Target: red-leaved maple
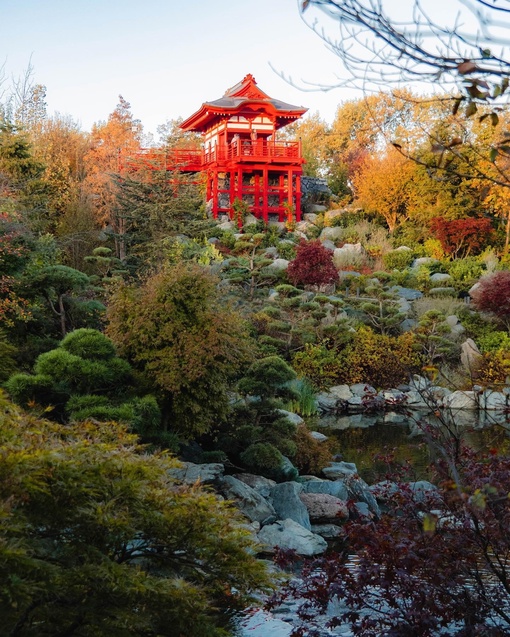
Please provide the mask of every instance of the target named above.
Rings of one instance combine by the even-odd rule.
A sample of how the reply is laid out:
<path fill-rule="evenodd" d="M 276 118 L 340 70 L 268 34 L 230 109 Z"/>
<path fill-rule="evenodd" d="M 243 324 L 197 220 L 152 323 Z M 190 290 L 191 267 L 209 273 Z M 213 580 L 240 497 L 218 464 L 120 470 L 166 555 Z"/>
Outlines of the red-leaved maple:
<path fill-rule="evenodd" d="M 302 240 L 297 249 L 296 256 L 294 260 L 289 264 L 287 272 L 289 280 L 295 285 L 308 285 L 323 286 L 334 282 L 338 279 L 338 274 L 333 262 L 332 253 L 324 247 L 319 240 L 308 241 Z"/>

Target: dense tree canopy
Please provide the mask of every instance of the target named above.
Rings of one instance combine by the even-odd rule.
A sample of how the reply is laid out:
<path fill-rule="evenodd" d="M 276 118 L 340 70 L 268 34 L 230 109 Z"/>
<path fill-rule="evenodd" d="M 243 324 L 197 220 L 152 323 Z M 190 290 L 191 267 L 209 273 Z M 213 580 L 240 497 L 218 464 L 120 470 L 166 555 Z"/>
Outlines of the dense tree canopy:
<path fill-rule="evenodd" d="M 2 539 L 0 543 L 0 610 L 3 634 L 24 637 L 47 635 L 116 635 L 213 637 L 226 634 L 220 628 L 219 613 L 246 601 L 246 595 L 269 583 L 263 564 L 255 559 L 247 531 L 242 530 L 234 510 L 210 493 L 177 484 L 171 475 L 178 463 L 167 455 L 148 455 L 122 427 L 112 422 L 102 425 L 87 422 L 65 427 L 23 415 L 0 395 L 0 442 L 2 449 L 2 468 L 0 472 L 0 509 L 2 516 Z"/>
<path fill-rule="evenodd" d="M 141 287 L 123 286 L 114 294 L 108 311 L 109 323 L 107 332 L 117 346 L 120 354 L 126 357 L 149 378 L 161 394 L 167 425 L 186 436 L 193 436 L 207 431 L 214 422 L 222 419 L 228 411 L 227 382 L 248 358 L 250 347 L 247 327 L 238 314 L 222 302 L 216 289 L 217 281 L 205 268 L 194 264 L 181 263 L 175 266 L 170 266 L 148 279 Z"/>

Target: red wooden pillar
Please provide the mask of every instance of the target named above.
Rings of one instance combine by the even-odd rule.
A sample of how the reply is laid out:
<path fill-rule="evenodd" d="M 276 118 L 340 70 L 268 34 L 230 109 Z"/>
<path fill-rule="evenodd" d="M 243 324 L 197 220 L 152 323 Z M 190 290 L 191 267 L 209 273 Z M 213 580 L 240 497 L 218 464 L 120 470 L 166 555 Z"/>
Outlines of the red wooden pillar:
<path fill-rule="evenodd" d="M 219 209 L 218 200 L 218 173 L 216 169 L 213 172 L 212 197 L 213 195 L 213 217 L 216 218 L 218 217 L 218 207 Z"/>
<path fill-rule="evenodd" d="M 291 206 L 292 208 L 294 204 L 293 191 L 293 173 L 292 169 L 289 169 L 288 172 L 287 181 L 288 179 L 287 198 L 288 210 L 292 209 Z M 286 219 L 279 218 L 280 221 L 285 221 Z"/>
<path fill-rule="evenodd" d="M 295 214 L 295 218 L 296 222 L 302 221 L 301 220 L 301 175 L 296 173 L 296 184 L 295 203 L 296 207 Z"/>
<path fill-rule="evenodd" d="M 263 199 L 262 206 L 262 216 L 265 224 L 268 224 L 268 195 L 269 187 L 268 172 L 269 172 L 267 167 L 264 167 L 262 177 L 263 182 L 262 185 L 262 195 Z"/>
<path fill-rule="evenodd" d="M 235 183 L 236 172 L 233 169 L 229 171 L 230 177 L 230 188 L 229 197 L 230 211 L 233 211 L 232 206 L 234 202 L 236 196 Z"/>

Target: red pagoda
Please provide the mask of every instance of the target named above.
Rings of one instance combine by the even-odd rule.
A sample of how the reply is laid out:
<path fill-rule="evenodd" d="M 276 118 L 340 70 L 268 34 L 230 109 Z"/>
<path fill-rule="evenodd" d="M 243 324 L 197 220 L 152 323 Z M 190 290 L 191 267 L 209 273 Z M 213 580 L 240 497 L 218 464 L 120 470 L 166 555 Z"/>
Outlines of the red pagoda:
<path fill-rule="evenodd" d="M 301 219 L 301 177 L 303 160 L 300 141 L 278 141 L 277 131 L 301 117 L 308 109 L 291 105 L 270 97 L 259 88 L 253 76 L 249 73 L 243 80 L 228 90 L 220 99 L 205 103 L 180 125 L 183 130 L 201 133 L 203 138 L 202 149 L 174 149 L 163 151 L 152 149 L 141 150 L 136 157 L 122 157 L 121 170 L 137 171 L 141 168 L 175 170 L 186 173 L 199 173 L 205 174 L 207 206 L 215 218 L 223 214 L 235 218 L 235 201 L 242 201 L 253 215 L 267 222 L 272 219 L 283 221 Z"/>
<path fill-rule="evenodd" d="M 200 132 L 203 136 L 203 147 L 200 170 L 207 174 L 207 205 L 216 219 L 221 213 L 233 217 L 233 205 L 236 199 L 245 202 L 254 216 L 267 222 L 272 217 L 284 222 L 291 214 L 298 222 L 301 217 L 301 193 L 300 182 L 303 160 L 300 141 L 278 141 L 276 134 L 278 130 L 300 118 L 308 109 L 291 105 L 270 97 L 259 88 L 253 76 L 248 73 L 243 80 L 228 90 L 220 99 L 204 103 L 199 110 L 185 120 L 181 125 L 182 130 Z"/>

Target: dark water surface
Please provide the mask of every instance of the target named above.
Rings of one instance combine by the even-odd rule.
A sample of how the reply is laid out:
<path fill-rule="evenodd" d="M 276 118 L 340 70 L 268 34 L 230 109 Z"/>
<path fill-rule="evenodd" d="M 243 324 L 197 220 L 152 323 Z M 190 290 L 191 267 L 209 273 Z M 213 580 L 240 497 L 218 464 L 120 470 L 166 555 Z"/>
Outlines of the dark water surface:
<path fill-rule="evenodd" d="M 442 426 L 432 414 L 413 412 L 409 414 L 388 412 L 375 415 L 371 414 L 360 414 L 324 417 L 318 420 L 317 425 L 318 430 L 328 435 L 336 453 L 340 455 L 342 460 L 355 463 L 362 478 L 370 484 L 386 478 L 400 466 L 409 465 L 411 469 L 409 479 L 427 479 L 429 475 L 429 467 L 433 457 L 433 452 L 424 441 L 420 429 L 421 423 L 429 423 Z M 448 414 L 448 422 L 454 423 L 461 437 L 471 446 L 477 449 L 487 449 L 495 448 L 510 451 L 510 415 L 480 414 L 474 411 L 458 414 Z"/>

